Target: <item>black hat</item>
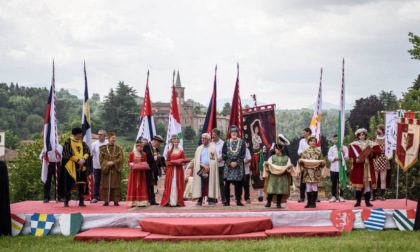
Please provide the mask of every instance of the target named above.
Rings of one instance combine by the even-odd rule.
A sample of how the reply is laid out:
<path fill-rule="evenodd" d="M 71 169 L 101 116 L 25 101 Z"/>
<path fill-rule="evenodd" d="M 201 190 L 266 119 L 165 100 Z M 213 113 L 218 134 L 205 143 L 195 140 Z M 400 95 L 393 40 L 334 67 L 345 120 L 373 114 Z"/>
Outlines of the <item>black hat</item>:
<path fill-rule="evenodd" d="M 74 128 L 72 130 L 72 135 L 75 135 L 83 133 L 83 132 L 82 128 L 78 127 Z"/>
<path fill-rule="evenodd" d="M 154 140 L 158 141 L 162 143 L 165 142 L 163 138 L 159 135 L 156 135 L 151 139 Z"/>
<path fill-rule="evenodd" d="M 235 125 L 231 125 L 230 128 L 230 132 L 238 132 L 239 134 L 239 128 Z"/>
<path fill-rule="evenodd" d="M 284 145 L 280 144 L 276 144 L 275 147 L 277 149 L 282 151 L 284 149 Z"/>

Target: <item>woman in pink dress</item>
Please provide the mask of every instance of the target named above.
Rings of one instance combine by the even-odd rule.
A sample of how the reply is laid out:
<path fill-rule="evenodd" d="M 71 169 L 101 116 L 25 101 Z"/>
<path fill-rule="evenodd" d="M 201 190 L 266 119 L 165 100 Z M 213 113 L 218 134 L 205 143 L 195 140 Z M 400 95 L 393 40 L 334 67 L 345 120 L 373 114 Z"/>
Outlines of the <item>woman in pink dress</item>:
<path fill-rule="evenodd" d="M 128 184 L 126 199 L 126 205 L 130 207 L 144 207 L 148 205 L 148 197 L 146 179 L 145 171 L 141 170 L 133 169 L 133 166 L 141 162 L 146 162 L 146 155 L 143 151 L 143 142 L 140 140 L 136 141 L 135 150 L 129 154 L 128 163 L 130 170 Z"/>
<path fill-rule="evenodd" d="M 185 160 L 185 155 L 183 150 L 179 148 L 179 143 L 180 141 L 178 135 L 171 135 L 171 146 L 167 154 L 168 159 L 167 162 L 167 168 L 166 172 L 164 193 L 163 193 L 161 202 L 160 206 L 185 206 L 183 198 L 184 186 L 185 185 L 184 178 L 184 174 L 183 163 L 178 164 L 174 164 L 173 161 L 180 160 Z"/>

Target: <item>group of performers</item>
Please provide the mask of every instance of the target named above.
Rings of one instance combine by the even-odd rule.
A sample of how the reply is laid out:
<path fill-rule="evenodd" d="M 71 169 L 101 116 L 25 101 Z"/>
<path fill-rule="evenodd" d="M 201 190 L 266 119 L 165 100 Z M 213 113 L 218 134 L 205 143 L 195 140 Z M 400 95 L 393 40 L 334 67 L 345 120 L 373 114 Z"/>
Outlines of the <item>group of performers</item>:
<path fill-rule="evenodd" d="M 322 179 L 322 170 L 327 164 L 317 146 L 317 138 L 310 135 L 310 129 L 305 129 L 304 137 L 300 143 L 298 152 L 301 156 L 294 168 L 288 155 L 290 142 L 280 133 L 277 143 L 273 144 L 271 155 L 265 162 L 261 146 L 266 140 L 259 135 L 260 127 L 253 127 L 252 144 L 252 158 L 249 146 L 239 136 L 239 128 L 233 124 L 229 130 L 231 138 L 224 141 L 220 139 L 220 130 L 214 129 L 212 135 L 205 132 L 202 136 L 202 143 L 196 150 L 193 161 L 186 159 L 184 151 L 179 146 L 180 140 L 177 135 L 172 135 L 166 161 L 158 148 L 165 141 L 158 135 L 154 136 L 150 142 L 144 139 L 137 140 L 134 149 L 129 155 L 127 164 L 130 170 L 125 204 L 130 207 L 144 207 L 149 205 L 172 206 L 185 206 L 184 197 L 196 199 L 198 206 L 202 206 L 207 198 L 208 205 L 215 205 L 220 196 L 223 206 L 230 206 L 230 188 L 233 183 L 235 190 L 234 195 L 237 206 L 242 206 L 242 190 L 245 189 L 245 202 L 250 203 L 249 194 L 250 165 L 252 174 L 259 173 L 262 180 L 262 187 L 267 199 L 266 207 L 271 207 L 271 202 L 275 202 L 278 209 L 289 197 L 293 176 L 301 179 L 301 190 L 304 185 L 308 202 L 304 208 L 315 208 L 318 197 L 318 185 Z M 328 156 L 331 166 L 332 196 L 329 202 L 344 201 L 342 193 L 338 188 L 338 163 L 351 158 L 350 182 L 356 191 L 356 207 L 360 206 L 363 194 L 366 206 L 372 206 L 371 201 L 376 199 L 376 191 L 380 192 L 378 199 L 384 200 L 385 189 L 389 186 L 390 163 L 384 154 L 384 125 L 377 125 L 377 136 L 374 141 L 366 139 L 368 130 L 362 128 L 355 132 L 356 140 L 347 147 L 336 148 L 337 136 L 334 136 L 334 145 L 329 149 Z M 72 189 L 78 191 L 79 207 L 85 207 L 84 200 L 87 185 L 86 170 L 86 162 L 92 155 L 90 149 L 82 139 L 82 128 L 73 128 L 71 137 L 64 143 L 62 153 L 55 152 L 57 158 L 62 155 L 58 192 L 66 208 L 68 206 Z M 114 143 L 116 139 L 115 133 L 111 132 L 107 134 L 107 142 L 99 146 L 92 144 L 93 161 L 100 165 L 100 193 L 95 191 L 91 203 L 96 203 L 100 199 L 104 201 L 103 206 L 108 206 L 111 201 L 117 207 L 121 198 L 121 185 L 124 157 L 122 147 Z M 155 187 L 164 167 L 166 168 L 164 190 L 160 204 L 156 203 Z M 45 190 L 44 202 L 49 202 L 49 190 Z M 261 201 L 262 194 L 258 194 L 258 200 Z M 95 172 L 95 189 L 97 177 Z M 104 130 L 100 134 L 105 135 Z M 300 202 L 304 201 L 301 196 Z"/>

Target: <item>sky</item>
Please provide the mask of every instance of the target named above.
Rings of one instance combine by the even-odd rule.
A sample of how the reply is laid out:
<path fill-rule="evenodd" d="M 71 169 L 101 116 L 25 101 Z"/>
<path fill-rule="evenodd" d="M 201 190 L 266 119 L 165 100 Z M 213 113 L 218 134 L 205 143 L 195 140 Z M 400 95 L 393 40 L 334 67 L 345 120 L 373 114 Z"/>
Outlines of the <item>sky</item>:
<path fill-rule="evenodd" d="M 144 96 L 147 72 L 150 71 L 149 85 L 152 102 L 170 102 L 173 70 L 179 71 L 182 85 L 185 89 L 185 99 L 192 99 L 206 106 L 210 101 L 216 63 L 218 68 L 217 77 L 218 99 L 232 99 L 239 63 L 240 94 L 242 99 L 250 99 L 251 94 L 256 94 L 258 103 L 275 103 L 277 109 L 299 109 L 315 103 L 320 81 L 320 70 L 323 69 L 322 81 L 324 102 L 339 104 L 342 74 L 342 62 L 345 58 L 346 103 L 350 103 L 373 94 L 378 95 L 381 90 L 392 91 L 398 98 L 409 88 L 420 73 L 420 61 L 412 60 L 408 52 L 413 46 L 408 40 L 409 31 L 420 36 L 420 1 L 414 0 L 316 0 L 254 0 L 163 0 L 155 1 L 133 0 L 116 1 L 104 0 L 64 0 L 16 1 L 0 0 L 0 81 L 9 84 L 13 81 L 21 86 L 50 87 L 51 83 L 53 58 L 55 62 L 56 89 L 64 88 L 81 97 L 84 91 L 83 62 L 86 61 L 89 94 L 99 93 L 102 99 L 121 81 L 137 90 L 137 95 Z"/>

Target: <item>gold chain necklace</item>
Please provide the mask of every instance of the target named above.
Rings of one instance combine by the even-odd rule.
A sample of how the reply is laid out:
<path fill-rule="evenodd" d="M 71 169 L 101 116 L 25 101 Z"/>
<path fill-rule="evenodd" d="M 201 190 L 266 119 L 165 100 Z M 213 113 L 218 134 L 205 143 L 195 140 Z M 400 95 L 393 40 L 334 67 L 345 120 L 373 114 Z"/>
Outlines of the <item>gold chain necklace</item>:
<path fill-rule="evenodd" d="M 232 139 L 229 139 L 230 145 L 229 143 L 229 148 L 232 153 L 236 153 L 239 149 L 240 141 L 242 139 L 237 139 L 238 142 L 236 147 L 234 151 L 232 148 Z"/>

